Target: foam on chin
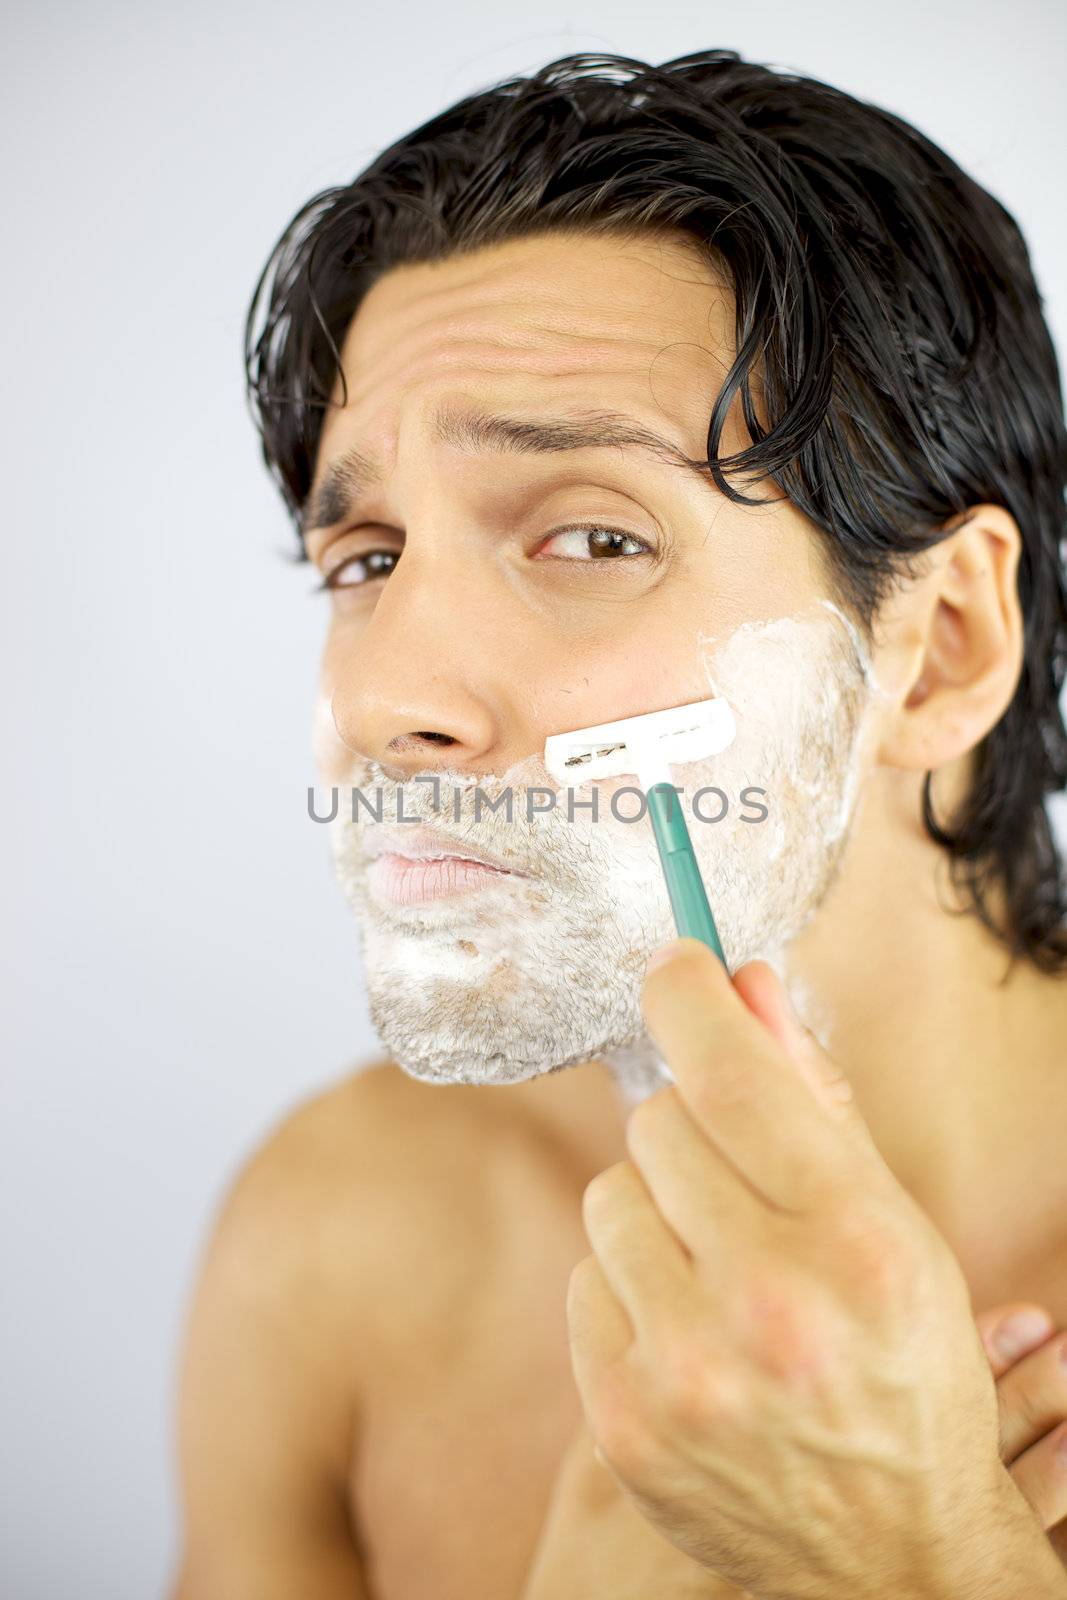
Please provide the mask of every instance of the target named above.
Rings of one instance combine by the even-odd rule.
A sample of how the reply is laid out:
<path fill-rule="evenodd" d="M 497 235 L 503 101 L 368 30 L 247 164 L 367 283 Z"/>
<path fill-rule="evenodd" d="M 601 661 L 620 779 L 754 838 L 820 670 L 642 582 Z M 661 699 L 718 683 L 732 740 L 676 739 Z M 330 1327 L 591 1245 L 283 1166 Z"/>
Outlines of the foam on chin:
<path fill-rule="evenodd" d="M 537 754 L 496 776 L 440 771 L 441 827 L 512 860 L 531 876 L 503 878 L 473 894 L 394 912 L 369 900 L 358 827 L 339 817 L 330 830 L 340 882 L 361 921 L 371 1015 L 386 1047 L 409 1074 L 433 1082 L 507 1083 L 599 1056 L 608 1061 L 631 1104 L 671 1078 L 644 1032 L 639 1001 L 647 955 L 676 935 L 650 825 L 615 821 L 607 804 L 612 785 L 630 785 L 628 777 L 601 783 L 600 822 L 579 811 L 572 823 L 558 810 L 526 821 L 519 802 L 512 825 L 486 811 L 475 825 L 469 805 L 476 785 L 493 800 L 505 789 L 556 788 Z M 735 802 L 728 817 L 714 826 L 690 819 L 690 830 L 730 969 L 756 956 L 770 961 L 788 982 L 785 949 L 823 901 L 837 872 L 859 795 L 865 709 L 877 689 L 862 639 L 829 600 L 796 615 L 743 625 L 720 642 L 706 634 L 698 640 L 698 666 L 712 694 L 723 694 L 736 712 L 738 728 L 733 745 L 712 759 L 674 766 L 674 779 L 689 799 L 698 788 L 717 785 Z M 770 815 L 762 824 L 740 821 L 735 798 L 750 784 L 766 789 Z M 434 821 L 431 786 L 404 784 L 404 811 Z M 389 817 L 393 784 L 370 762 L 367 783 L 382 783 Z M 452 815 L 452 795 L 461 793 L 461 822 Z"/>

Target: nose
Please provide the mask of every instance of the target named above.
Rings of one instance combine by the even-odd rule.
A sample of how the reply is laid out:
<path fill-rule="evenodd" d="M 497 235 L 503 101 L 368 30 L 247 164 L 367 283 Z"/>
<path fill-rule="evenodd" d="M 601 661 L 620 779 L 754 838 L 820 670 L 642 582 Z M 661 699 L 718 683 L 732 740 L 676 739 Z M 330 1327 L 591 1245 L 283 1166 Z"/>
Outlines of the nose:
<path fill-rule="evenodd" d="M 332 665 L 331 713 L 339 740 L 355 754 L 375 760 L 396 779 L 433 769 L 490 772 L 502 755 L 502 723 L 488 680 L 497 654 L 485 628 L 480 628 L 472 611 L 480 610 L 476 582 L 444 569 L 445 563 L 417 556 L 409 545 L 385 582 L 372 612 L 357 637 L 345 629 Z"/>

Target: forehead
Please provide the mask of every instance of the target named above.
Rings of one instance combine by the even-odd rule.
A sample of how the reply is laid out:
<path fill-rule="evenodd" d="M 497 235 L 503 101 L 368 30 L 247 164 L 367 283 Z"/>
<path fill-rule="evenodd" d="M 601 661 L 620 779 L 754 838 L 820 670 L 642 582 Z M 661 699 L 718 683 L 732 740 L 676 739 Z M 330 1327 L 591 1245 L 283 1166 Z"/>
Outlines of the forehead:
<path fill-rule="evenodd" d="M 315 478 L 338 452 L 357 447 L 389 472 L 396 458 L 401 427 L 430 434 L 429 421 L 445 403 L 476 404 L 480 409 L 551 415 L 623 411 L 661 432 L 668 431 L 689 454 L 704 458 L 711 405 L 732 359 L 733 301 L 726 280 L 683 234 L 587 235 L 567 232 L 505 242 L 442 261 L 398 267 L 383 275 L 366 294 L 347 331 L 340 354 L 349 396 L 346 405 L 338 376 L 320 435 Z M 741 432 L 722 441 L 725 452 L 749 442 Z"/>

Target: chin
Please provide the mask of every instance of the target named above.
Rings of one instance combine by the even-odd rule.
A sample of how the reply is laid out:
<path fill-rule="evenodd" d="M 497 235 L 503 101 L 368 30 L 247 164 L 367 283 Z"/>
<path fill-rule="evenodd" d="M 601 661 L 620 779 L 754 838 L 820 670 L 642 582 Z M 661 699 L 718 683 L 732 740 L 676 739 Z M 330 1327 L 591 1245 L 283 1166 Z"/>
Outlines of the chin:
<path fill-rule="evenodd" d="M 606 1032 L 595 1027 L 575 1032 L 573 1026 L 553 1037 L 547 1026 L 540 1036 L 531 1037 L 515 1026 L 515 1018 L 483 1009 L 476 1025 L 463 1028 L 448 1024 L 439 1013 L 427 1015 L 418 1021 L 399 1015 L 394 1000 L 377 1005 L 371 998 L 370 1011 L 378 1036 L 391 1058 L 410 1077 L 427 1083 L 508 1084 L 555 1073 L 603 1056 L 613 1049 L 627 1049 L 640 1029 L 629 1018 L 627 1026 Z M 530 1017 L 528 1009 L 524 1021 L 528 1028 Z"/>
<path fill-rule="evenodd" d="M 413 1051 L 407 1046 L 391 1042 L 379 1028 L 379 1034 L 392 1059 L 409 1077 L 425 1083 L 445 1084 L 498 1085 L 521 1082 L 538 1076 L 546 1076 L 577 1063 L 571 1061 L 553 1062 L 519 1060 L 499 1054 L 478 1056 L 464 1055 L 460 1052 L 437 1049 Z M 584 1055 L 575 1059 L 585 1060 Z"/>

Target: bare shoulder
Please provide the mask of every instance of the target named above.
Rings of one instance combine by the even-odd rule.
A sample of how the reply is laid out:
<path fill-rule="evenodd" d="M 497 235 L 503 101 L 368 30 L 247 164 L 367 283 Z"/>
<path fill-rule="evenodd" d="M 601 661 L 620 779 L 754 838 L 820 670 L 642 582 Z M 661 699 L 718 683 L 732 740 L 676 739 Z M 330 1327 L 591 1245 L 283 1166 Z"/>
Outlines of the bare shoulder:
<path fill-rule="evenodd" d="M 420 1086 L 389 1063 L 359 1070 L 310 1098 L 285 1116 L 242 1163 L 220 1204 L 206 1245 L 185 1328 L 178 1410 L 178 1448 L 183 1520 L 181 1564 L 174 1593 L 182 1600 L 225 1594 L 235 1600 L 268 1600 L 297 1593 L 352 1597 L 363 1593 L 359 1555 L 347 1509 L 347 1482 L 358 1444 L 362 1405 L 399 1335 L 426 1338 L 430 1318 L 454 1289 L 459 1239 L 477 1237 L 493 1208 L 476 1203 L 491 1164 L 472 1158 L 485 1125 L 484 1113 L 470 1095 Z"/>
<path fill-rule="evenodd" d="M 578 1222 L 582 1183 L 614 1156 L 614 1142 L 604 1145 L 612 1107 L 603 1080 L 584 1071 L 556 1075 L 552 1081 L 490 1086 L 423 1083 L 387 1060 L 358 1069 L 297 1106 L 261 1141 L 230 1185 L 209 1247 L 201 1294 L 221 1293 L 300 1335 L 348 1353 L 329 1367 L 356 1382 L 373 1381 L 375 1359 L 389 1351 L 401 1326 L 411 1332 L 437 1321 L 444 1307 L 469 1298 L 475 1264 L 482 1272 L 515 1246 L 514 1231 L 534 1209 L 544 1228 L 572 1229 Z M 591 1153 L 585 1127 L 597 1134 Z"/>
<path fill-rule="evenodd" d="M 364 1201 L 395 1180 L 409 1177 L 439 1160 L 447 1161 L 451 1141 L 475 1138 L 487 1119 L 478 1092 L 462 1085 L 434 1086 L 415 1081 L 393 1062 L 381 1061 L 358 1069 L 300 1103 L 272 1128 L 244 1164 L 231 1191 L 230 1204 L 254 1206 L 271 1224 L 297 1221 L 307 1209 L 343 1212 L 350 1201 Z"/>
<path fill-rule="evenodd" d="M 445 1263 L 441 1239 L 476 1216 L 479 1178 L 486 1180 L 488 1167 L 470 1156 L 485 1119 L 473 1098 L 416 1084 L 392 1063 L 382 1062 L 358 1070 L 310 1097 L 285 1115 L 241 1163 L 219 1204 L 205 1247 L 186 1333 L 185 1400 L 194 1403 L 200 1378 L 214 1386 L 239 1359 L 238 1346 L 254 1345 L 257 1362 L 285 1368 L 289 1383 L 304 1373 L 323 1395 L 323 1407 L 333 1419 L 351 1419 L 375 1334 L 412 1310 Z M 336 1436 L 334 1460 L 347 1469 L 349 1441 Z M 299 1396 L 302 1413 L 310 1418 L 309 1393 Z"/>
<path fill-rule="evenodd" d="M 241 1167 L 222 1206 L 212 1249 L 228 1273 L 250 1278 L 249 1291 L 275 1301 L 278 1316 L 318 1308 L 319 1321 L 332 1321 L 336 1335 L 355 1351 L 361 1338 L 395 1331 L 397 1318 L 430 1306 L 453 1260 L 489 1226 L 493 1201 L 521 1135 L 522 1118 L 493 1091 L 466 1085 L 429 1085 L 413 1079 L 393 1062 L 383 1061 L 362 1067 L 298 1105 L 263 1140 Z"/>
<path fill-rule="evenodd" d="M 306 1371 L 320 1388 L 328 1387 L 325 1374 L 334 1374 L 331 1401 L 336 1417 L 348 1416 L 350 1395 L 338 1391 L 350 1380 L 351 1362 L 336 1364 L 335 1351 L 350 1338 L 349 1308 L 367 1288 L 363 1243 L 372 1233 L 370 1216 L 389 1165 L 382 1133 L 391 1067 L 373 1067 L 327 1087 L 286 1114 L 242 1161 L 221 1199 L 206 1240 L 186 1331 L 182 1394 L 182 1419 L 209 1407 L 216 1390 L 230 1382 L 233 1367 L 262 1366 L 261 1382 L 273 1386 L 272 1364 L 290 1379 Z M 336 1458 L 343 1466 L 348 1445 L 338 1440 Z M 255 1351 L 254 1361 L 244 1361 L 239 1347 Z"/>

